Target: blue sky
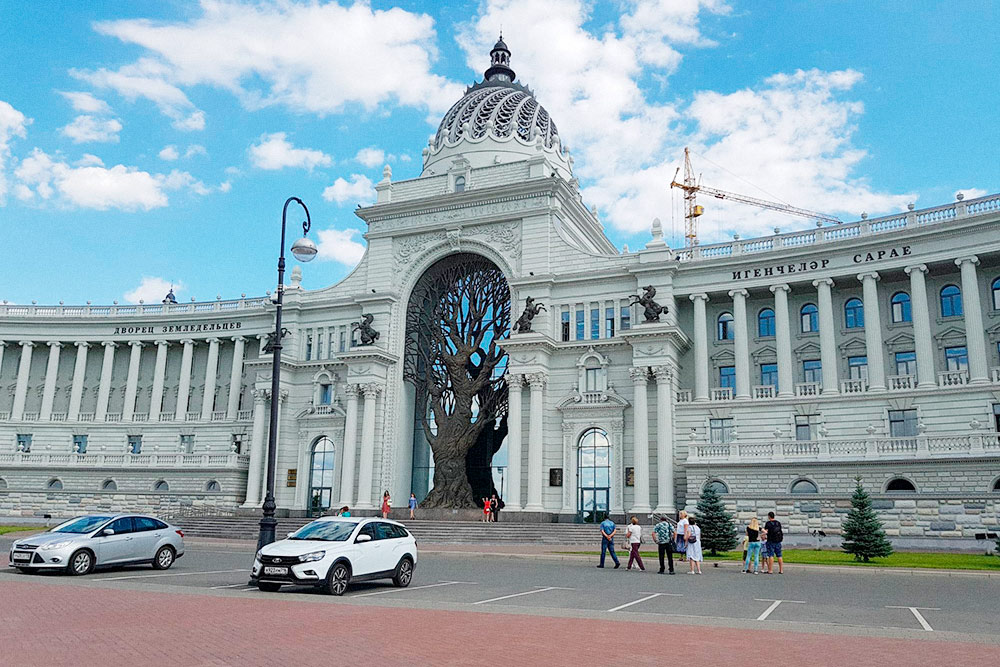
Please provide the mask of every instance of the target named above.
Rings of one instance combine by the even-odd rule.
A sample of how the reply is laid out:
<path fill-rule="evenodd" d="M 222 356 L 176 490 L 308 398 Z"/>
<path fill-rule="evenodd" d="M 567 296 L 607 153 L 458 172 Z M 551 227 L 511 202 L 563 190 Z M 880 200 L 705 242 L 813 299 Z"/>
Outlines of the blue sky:
<path fill-rule="evenodd" d="M 549 1 L 491 0 L 484 2 L 129 2 L 48 3 L 0 1 L 0 260 L 4 267 L 0 298 L 19 303 L 108 303 L 162 298 L 163 284 L 175 283 L 183 300 L 261 294 L 272 286 L 282 202 L 292 194 L 306 200 L 323 256 L 303 269 L 306 288 L 324 287 L 344 276 L 363 252 L 363 225 L 351 212 L 359 202 L 369 203 L 384 164 L 392 165 L 394 181 L 419 175 L 421 149 L 447 109 L 488 65 L 488 49 L 501 25 L 518 74 L 553 116 L 573 155 L 586 202 L 597 207 L 610 237 L 618 246 L 645 244 L 652 217 L 660 217 L 673 245 L 680 245 L 679 203 L 667 186 L 686 144 L 706 184 L 838 215 L 845 220 L 952 201 L 958 190 L 970 196 L 1000 191 L 1000 95 L 995 79 L 1000 50 L 992 33 L 1000 12 L 991 2 L 747 2 L 712 0 Z M 811 222 L 713 202 L 700 227 L 703 243 L 805 226 Z"/>

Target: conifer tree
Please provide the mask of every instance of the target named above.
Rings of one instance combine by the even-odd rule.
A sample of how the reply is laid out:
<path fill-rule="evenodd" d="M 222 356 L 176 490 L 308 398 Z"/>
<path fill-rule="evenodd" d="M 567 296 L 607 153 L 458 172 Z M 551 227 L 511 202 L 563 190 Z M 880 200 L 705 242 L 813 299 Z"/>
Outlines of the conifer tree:
<path fill-rule="evenodd" d="M 733 517 L 727 512 L 720 496 L 710 484 L 705 486 L 697 504 L 697 521 L 701 529 L 702 548 L 714 556 L 718 553 L 732 550 L 737 546 L 736 529 Z"/>
<path fill-rule="evenodd" d="M 882 523 L 873 507 L 872 500 L 861 484 L 861 479 L 859 476 L 856 480 L 856 488 L 852 497 L 852 508 L 844 519 L 842 526 L 842 550 L 853 555 L 856 561 L 868 562 L 873 558 L 887 557 L 893 553 L 893 548 L 884 531 Z"/>

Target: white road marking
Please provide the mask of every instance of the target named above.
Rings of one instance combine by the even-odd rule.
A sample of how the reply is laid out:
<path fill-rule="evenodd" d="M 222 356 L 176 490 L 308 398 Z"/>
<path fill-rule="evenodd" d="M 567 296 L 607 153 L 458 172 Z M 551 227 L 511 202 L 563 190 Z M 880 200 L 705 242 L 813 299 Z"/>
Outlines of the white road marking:
<path fill-rule="evenodd" d="M 576 590 L 572 588 L 556 587 L 543 587 L 536 589 L 494 598 L 478 601 L 471 604 L 475 605 L 479 605 L 527 595 L 553 590 Z"/>
<path fill-rule="evenodd" d="M 772 612 L 776 610 L 781 603 L 784 602 L 799 604 L 805 604 L 805 601 L 783 600 L 755 599 L 755 601 L 773 602 L 756 620 L 759 621 L 764 621 L 770 616 Z"/>
<path fill-rule="evenodd" d="M 257 586 L 250 586 L 245 583 L 226 585 L 208 587 L 212 590 L 236 588 L 243 587 L 247 589 L 255 589 Z"/>
<path fill-rule="evenodd" d="M 403 588 L 394 588 L 355 595 L 347 596 L 350 598 L 357 598 L 406 591 L 407 590 L 413 590 L 430 588 L 460 584 L 474 584 L 475 582 L 446 581 L 433 584 Z"/>
<path fill-rule="evenodd" d="M 123 580 L 145 578 L 150 578 L 171 577 L 229 573 L 240 572 L 248 572 L 248 569 L 230 569 L 232 570 L 210 571 L 187 572 L 141 575 L 134 575 L 115 577 L 93 578 L 92 581 L 104 581 Z"/>
<path fill-rule="evenodd" d="M 885 608 L 896 609 L 909 609 L 918 622 L 921 626 L 923 630 L 932 632 L 933 629 L 920 612 L 920 610 L 926 610 L 937 611 L 941 608 L 923 608 L 903 606 L 888 606 Z"/>

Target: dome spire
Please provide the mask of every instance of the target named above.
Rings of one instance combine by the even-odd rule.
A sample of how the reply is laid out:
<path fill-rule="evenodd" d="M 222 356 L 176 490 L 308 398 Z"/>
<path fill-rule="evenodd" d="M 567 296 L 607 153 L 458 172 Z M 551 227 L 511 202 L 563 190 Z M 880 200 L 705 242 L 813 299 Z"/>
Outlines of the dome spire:
<path fill-rule="evenodd" d="M 485 80 L 492 82 L 512 82 L 516 79 L 516 74 L 509 66 L 511 53 L 507 46 L 503 40 L 501 32 L 498 40 L 490 52 L 491 60 L 491 65 L 484 73 Z"/>

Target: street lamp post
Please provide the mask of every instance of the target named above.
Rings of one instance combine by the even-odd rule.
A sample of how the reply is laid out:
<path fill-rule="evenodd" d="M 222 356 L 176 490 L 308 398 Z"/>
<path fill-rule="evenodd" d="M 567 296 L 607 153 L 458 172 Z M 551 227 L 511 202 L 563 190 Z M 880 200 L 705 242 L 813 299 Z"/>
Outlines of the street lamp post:
<path fill-rule="evenodd" d="M 275 541 L 276 523 L 275 514 L 276 506 L 274 494 L 275 479 L 278 414 L 280 383 L 281 339 L 288 332 L 282 329 L 283 279 L 285 264 L 284 252 L 287 210 L 293 201 L 299 204 L 305 212 L 306 220 L 302 223 L 303 237 L 296 240 L 289 249 L 294 257 L 302 262 L 311 261 L 318 253 L 318 247 L 306 236 L 311 226 L 311 222 L 308 210 L 302 200 L 296 197 L 289 197 L 283 205 L 280 251 L 279 253 L 275 319 L 275 330 L 269 337 L 265 350 L 272 352 L 272 370 L 270 404 L 270 422 L 267 451 L 266 491 L 259 531 L 258 549 Z"/>

